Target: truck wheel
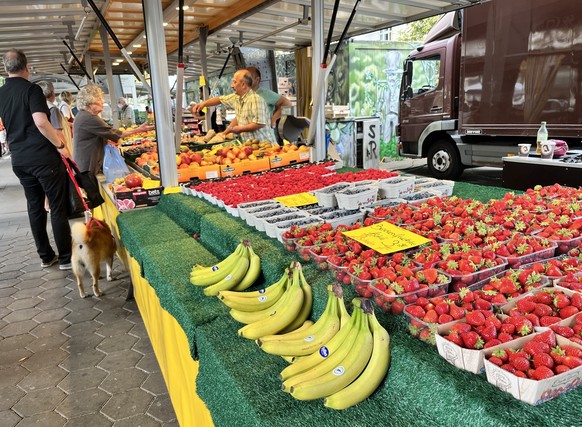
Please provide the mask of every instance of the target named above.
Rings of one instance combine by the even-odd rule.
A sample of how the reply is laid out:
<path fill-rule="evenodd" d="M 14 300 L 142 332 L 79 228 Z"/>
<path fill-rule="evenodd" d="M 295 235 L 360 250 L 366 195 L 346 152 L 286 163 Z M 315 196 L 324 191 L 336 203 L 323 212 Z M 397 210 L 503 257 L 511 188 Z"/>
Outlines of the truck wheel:
<path fill-rule="evenodd" d="M 447 141 L 441 140 L 431 145 L 429 149 L 427 161 L 430 172 L 435 177 L 439 179 L 446 179 L 453 180 L 459 177 L 463 170 L 459 153 L 455 145 Z"/>

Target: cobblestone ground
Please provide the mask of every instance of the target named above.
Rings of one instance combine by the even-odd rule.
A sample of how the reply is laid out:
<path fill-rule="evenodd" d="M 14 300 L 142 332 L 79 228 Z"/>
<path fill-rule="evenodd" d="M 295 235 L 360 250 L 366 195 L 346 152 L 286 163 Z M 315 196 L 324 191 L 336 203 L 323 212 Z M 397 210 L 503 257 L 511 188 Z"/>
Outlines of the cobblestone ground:
<path fill-rule="evenodd" d="M 12 172 L 9 158 L 0 158 L 0 427 L 42 426 L 47 427 L 70 426 L 94 427 L 101 426 L 178 426 L 163 378 L 141 317 L 134 300 L 126 300 L 130 283 L 129 275 L 117 258 L 114 265 L 114 281 L 100 280 L 100 287 L 106 294 L 101 297 L 80 298 L 72 271 L 60 271 L 57 265 L 42 269 L 29 228 L 24 196 L 17 179 Z"/>

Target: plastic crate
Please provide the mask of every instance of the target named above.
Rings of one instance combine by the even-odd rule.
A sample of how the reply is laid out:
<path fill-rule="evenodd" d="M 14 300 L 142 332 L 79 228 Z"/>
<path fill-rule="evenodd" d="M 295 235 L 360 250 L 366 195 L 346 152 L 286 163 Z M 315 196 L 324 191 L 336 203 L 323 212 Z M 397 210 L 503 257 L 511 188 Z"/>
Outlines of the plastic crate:
<path fill-rule="evenodd" d="M 265 221 L 277 216 L 289 214 L 296 212 L 297 211 L 291 208 L 285 208 L 283 207 L 278 209 L 272 210 L 258 214 L 254 216 L 254 224 L 255 228 L 259 231 L 265 232 Z"/>
<path fill-rule="evenodd" d="M 434 180 L 436 181 L 431 181 L 415 185 L 415 191 L 431 190 L 440 192 L 442 197 L 448 197 L 452 196 L 454 187 L 454 181 L 446 180 Z"/>
<path fill-rule="evenodd" d="M 411 176 L 412 177 L 395 176 L 397 177 L 393 177 L 380 180 L 378 184 L 380 198 L 396 198 L 401 197 L 404 195 L 412 193 L 414 190 L 415 182 L 415 178 Z"/>
<path fill-rule="evenodd" d="M 517 268 L 523 265 L 532 263 L 538 261 L 545 260 L 554 257 L 557 245 L 553 242 L 552 246 L 533 253 L 520 256 L 511 256 L 505 257 L 497 255 L 502 259 L 507 262 L 509 268 Z"/>
<path fill-rule="evenodd" d="M 293 220 L 281 223 L 276 224 L 275 228 L 276 238 L 286 246 L 286 247 L 291 244 L 287 241 L 291 239 L 284 240 L 282 235 L 294 225 L 296 225 L 304 227 L 323 222 L 320 218 L 313 216 L 307 216 L 303 219 Z M 292 243 L 293 247 L 292 251 L 295 246 L 295 242 Z"/>
<path fill-rule="evenodd" d="M 352 186 L 352 184 L 347 182 L 339 182 L 334 184 L 320 189 L 313 192 L 317 198 L 319 206 L 326 207 L 337 207 L 336 193 L 342 190 Z"/>
<path fill-rule="evenodd" d="M 410 204 L 420 204 L 434 197 L 440 197 L 440 193 L 430 190 L 420 190 L 422 191 L 413 192 L 409 194 L 399 196 Z"/>
<path fill-rule="evenodd" d="M 330 272 L 332 279 L 341 284 L 346 285 L 352 283 L 349 274 L 349 265 L 335 265 L 329 258 L 325 261 L 328 263 L 328 269 Z"/>
<path fill-rule="evenodd" d="M 249 226 L 255 227 L 256 220 L 256 216 L 265 213 L 277 210 L 284 208 L 285 207 L 277 202 L 275 203 L 247 209 L 244 217 L 245 220 Z"/>
<path fill-rule="evenodd" d="M 256 208 L 267 206 L 272 204 L 275 205 L 279 205 L 279 203 L 271 199 L 266 199 L 268 200 L 263 200 L 259 201 L 243 203 L 239 204 L 237 207 L 239 211 L 239 215 L 241 219 L 246 220 L 247 212 Z"/>
<path fill-rule="evenodd" d="M 378 187 L 361 186 L 363 187 L 351 187 L 337 193 L 335 193 L 339 209 L 352 210 L 358 209 L 362 206 L 367 205 L 376 201 L 378 194 Z"/>
<path fill-rule="evenodd" d="M 451 277 L 441 272 L 439 273 L 447 277 L 447 281 L 439 284 L 435 284 L 431 285 L 423 284 L 421 288 L 415 291 L 401 294 L 393 294 L 385 292 L 377 287 L 382 281 L 374 281 L 374 283 L 370 284 L 370 288 L 374 296 L 374 300 L 377 306 L 384 311 L 391 313 L 394 313 L 394 303 L 398 302 L 400 306 L 405 307 L 404 306 L 415 302 L 419 298 L 431 298 L 444 295 L 447 293 Z"/>
<path fill-rule="evenodd" d="M 264 230 L 267 235 L 272 238 L 277 238 L 277 234 L 276 229 L 278 224 L 283 224 L 291 226 L 294 221 L 298 222 L 302 219 L 307 217 L 306 213 L 296 210 L 290 212 L 275 216 L 270 217 L 263 220 Z"/>
<path fill-rule="evenodd" d="M 359 221 L 361 221 L 364 219 L 365 213 L 359 210 L 351 210 L 349 211 L 344 210 L 338 211 L 332 213 L 319 215 L 323 222 L 330 223 L 334 229 L 341 225 L 352 225 Z"/>
<path fill-rule="evenodd" d="M 505 270 L 507 266 L 506 261 L 501 264 L 483 270 L 477 271 L 471 274 L 463 275 L 455 275 L 448 273 L 451 278 L 450 291 L 453 292 L 459 292 L 461 288 L 469 288 L 476 283 L 477 283 L 493 276 Z M 435 266 L 436 268 L 440 268 L 445 261 L 440 261 Z"/>

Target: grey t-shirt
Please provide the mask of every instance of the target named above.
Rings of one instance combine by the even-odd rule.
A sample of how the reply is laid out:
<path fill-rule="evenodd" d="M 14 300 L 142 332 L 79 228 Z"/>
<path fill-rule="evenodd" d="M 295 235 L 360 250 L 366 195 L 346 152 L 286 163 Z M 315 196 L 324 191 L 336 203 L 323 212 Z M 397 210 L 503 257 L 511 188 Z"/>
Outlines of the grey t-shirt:
<path fill-rule="evenodd" d="M 108 140 L 116 142 L 121 138 L 122 131 L 118 129 L 114 129 L 100 118 L 84 110 L 80 110 L 75 117 L 73 127 L 73 159 L 77 164 L 81 172 L 90 171 L 96 175 L 102 167 L 104 158 L 104 148 Z"/>

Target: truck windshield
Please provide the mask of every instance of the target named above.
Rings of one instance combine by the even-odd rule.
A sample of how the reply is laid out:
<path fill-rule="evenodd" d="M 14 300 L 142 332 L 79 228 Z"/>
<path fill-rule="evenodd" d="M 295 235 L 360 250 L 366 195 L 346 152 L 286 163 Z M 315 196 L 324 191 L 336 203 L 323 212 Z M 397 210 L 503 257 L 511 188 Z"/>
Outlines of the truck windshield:
<path fill-rule="evenodd" d="M 413 92 L 413 96 L 433 90 L 438 86 L 440 77 L 440 63 L 441 61 L 440 56 L 433 56 L 431 57 L 415 59 L 413 63 L 413 73 L 411 85 Z"/>

